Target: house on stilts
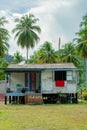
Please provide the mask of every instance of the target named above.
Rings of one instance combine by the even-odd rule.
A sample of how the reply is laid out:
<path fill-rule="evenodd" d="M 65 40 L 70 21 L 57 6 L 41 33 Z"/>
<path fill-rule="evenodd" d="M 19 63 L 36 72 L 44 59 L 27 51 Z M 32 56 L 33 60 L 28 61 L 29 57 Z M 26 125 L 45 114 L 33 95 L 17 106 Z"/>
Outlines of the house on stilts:
<path fill-rule="evenodd" d="M 5 71 L 5 104 L 7 104 L 7 100 L 9 100 L 9 103 L 14 103 L 12 102 L 21 103 L 25 103 L 23 104 L 37 102 L 50 103 L 54 103 L 58 102 L 65 103 L 77 103 L 77 95 L 78 77 L 78 68 L 77 68 L 71 63 L 56 63 L 54 64 L 10 64 L 7 68 L 3 68 Z"/>

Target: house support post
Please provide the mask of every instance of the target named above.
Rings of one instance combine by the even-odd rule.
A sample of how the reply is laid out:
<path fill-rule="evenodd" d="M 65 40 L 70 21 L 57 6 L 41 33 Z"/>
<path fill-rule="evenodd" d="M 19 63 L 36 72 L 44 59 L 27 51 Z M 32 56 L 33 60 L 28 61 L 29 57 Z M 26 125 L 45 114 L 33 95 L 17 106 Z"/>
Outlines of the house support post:
<path fill-rule="evenodd" d="M 76 103 L 78 103 L 78 96 L 76 92 Z"/>
<path fill-rule="evenodd" d="M 5 104 L 7 104 L 7 96 L 5 96 Z"/>
<path fill-rule="evenodd" d="M 11 96 L 9 96 L 9 104 L 11 104 Z"/>

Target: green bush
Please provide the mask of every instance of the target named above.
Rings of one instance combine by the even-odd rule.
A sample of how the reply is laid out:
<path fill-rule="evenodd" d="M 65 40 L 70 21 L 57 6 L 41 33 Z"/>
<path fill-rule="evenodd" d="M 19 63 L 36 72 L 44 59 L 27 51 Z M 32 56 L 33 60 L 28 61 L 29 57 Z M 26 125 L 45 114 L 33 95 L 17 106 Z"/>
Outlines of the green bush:
<path fill-rule="evenodd" d="M 9 64 L 5 59 L 1 58 L 0 59 L 0 68 L 6 68 L 8 65 Z M 0 70 L 0 80 L 4 80 L 5 78 L 5 74 L 3 70 Z"/>
<path fill-rule="evenodd" d="M 0 70 L 0 80 L 4 80 L 5 78 L 5 74 L 3 70 Z"/>
<path fill-rule="evenodd" d="M 87 100 L 87 90 L 84 90 L 82 94 L 83 99 L 86 100 Z"/>

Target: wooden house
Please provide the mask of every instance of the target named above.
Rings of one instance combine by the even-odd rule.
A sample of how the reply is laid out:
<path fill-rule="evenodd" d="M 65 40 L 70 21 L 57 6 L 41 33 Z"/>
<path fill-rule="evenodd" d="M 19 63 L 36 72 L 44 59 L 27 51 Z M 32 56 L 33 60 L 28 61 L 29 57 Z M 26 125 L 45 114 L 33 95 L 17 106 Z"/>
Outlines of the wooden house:
<path fill-rule="evenodd" d="M 77 68 L 71 63 L 57 63 L 55 64 L 11 64 L 6 68 L 4 69 L 6 73 L 5 80 L 5 91 L 6 89 L 5 96 L 5 105 L 7 102 L 7 97 L 9 97 L 9 101 L 10 103 L 15 100 L 16 101 L 20 103 L 29 103 L 30 101 L 29 96 L 33 97 L 36 95 L 42 96 L 42 99 L 44 103 L 54 103 L 58 102 L 65 103 L 77 103 L 77 93 L 78 75 L 78 68 Z"/>

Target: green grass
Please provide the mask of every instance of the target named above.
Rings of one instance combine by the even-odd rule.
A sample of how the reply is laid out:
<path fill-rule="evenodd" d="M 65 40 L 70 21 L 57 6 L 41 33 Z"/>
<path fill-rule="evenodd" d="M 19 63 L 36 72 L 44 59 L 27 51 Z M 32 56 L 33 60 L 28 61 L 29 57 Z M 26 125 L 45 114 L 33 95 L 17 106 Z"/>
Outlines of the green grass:
<path fill-rule="evenodd" d="M 87 103 L 81 103 L 81 102 L 78 104 L 69 104 L 61 105 L 63 104 L 45 105 L 5 105 L 1 103 L 0 104 L 0 130 L 87 130 Z"/>

